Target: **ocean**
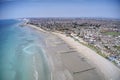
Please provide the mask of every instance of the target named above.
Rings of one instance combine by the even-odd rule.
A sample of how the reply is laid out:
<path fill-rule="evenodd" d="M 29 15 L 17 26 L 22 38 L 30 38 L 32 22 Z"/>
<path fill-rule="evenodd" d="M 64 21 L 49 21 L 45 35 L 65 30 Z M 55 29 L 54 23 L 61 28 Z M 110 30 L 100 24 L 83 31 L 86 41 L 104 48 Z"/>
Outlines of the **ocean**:
<path fill-rule="evenodd" d="M 41 32 L 39 32 L 31 28 L 26 26 L 27 27 L 20 27 L 22 26 L 18 25 L 22 23 L 22 21 L 14 20 L 0 20 L 0 80 L 50 80 L 50 72 L 47 61 L 44 48 L 44 40 L 46 36 Z"/>

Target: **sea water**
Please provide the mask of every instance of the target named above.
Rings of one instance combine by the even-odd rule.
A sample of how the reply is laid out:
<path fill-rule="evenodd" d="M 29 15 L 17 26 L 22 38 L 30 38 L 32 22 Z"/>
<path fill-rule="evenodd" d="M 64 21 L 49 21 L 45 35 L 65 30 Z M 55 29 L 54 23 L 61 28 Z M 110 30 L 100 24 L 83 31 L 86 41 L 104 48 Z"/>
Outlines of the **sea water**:
<path fill-rule="evenodd" d="M 45 57 L 45 52 L 43 48 L 45 35 L 42 33 L 35 31 L 37 30 L 31 29 L 32 28 L 25 26 L 27 27 L 21 27 L 19 24 L 23 22 L 16 20 L 0 20 L 0 80 L 50 80 L 50 74 L 46 58 Z"/>

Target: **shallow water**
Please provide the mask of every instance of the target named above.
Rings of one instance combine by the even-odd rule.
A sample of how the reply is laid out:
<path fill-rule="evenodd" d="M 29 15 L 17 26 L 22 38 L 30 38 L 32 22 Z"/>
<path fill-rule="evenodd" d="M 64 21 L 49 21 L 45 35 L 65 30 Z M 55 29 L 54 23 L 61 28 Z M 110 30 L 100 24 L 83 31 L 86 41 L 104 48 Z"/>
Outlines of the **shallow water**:
<path fill-rule="evenodd" d="M 44 54 L 45 54 L 44 48 L 44 43 L 45 35 L 43 33 L 35 31 L 35 30 L 28 27 L 20 27 L 18 24 L 22 22 L 15 20 L 0 20 L 0 80 L 50 80 L 50 76 L 47 62 Z"/>

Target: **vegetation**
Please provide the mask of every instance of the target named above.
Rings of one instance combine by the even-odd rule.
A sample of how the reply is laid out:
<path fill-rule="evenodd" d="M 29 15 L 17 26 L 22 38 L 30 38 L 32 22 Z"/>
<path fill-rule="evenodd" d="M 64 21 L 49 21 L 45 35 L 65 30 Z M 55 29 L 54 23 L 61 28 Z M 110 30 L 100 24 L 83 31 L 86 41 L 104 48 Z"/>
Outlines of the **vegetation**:
<path fill-rule="evenodd" d="M 120 35 L 120 32 L 103 32 L 103 34 L 108 35 L 116 36 Z"/>
<path fill-rule="evenodd" d="M 120 50 L 120 46 L 112 46 L 115 48 L 119 50 Z"/>

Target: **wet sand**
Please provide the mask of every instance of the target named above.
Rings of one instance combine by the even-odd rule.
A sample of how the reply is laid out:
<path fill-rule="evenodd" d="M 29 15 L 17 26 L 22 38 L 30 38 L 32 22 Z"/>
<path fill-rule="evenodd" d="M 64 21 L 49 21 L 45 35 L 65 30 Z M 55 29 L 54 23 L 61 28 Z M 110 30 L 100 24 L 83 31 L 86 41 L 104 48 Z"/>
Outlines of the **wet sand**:
<path fill-rule="evenodd" d="M 104 78 L 100 72 L 95 68 L 96 67 L 90 64 L 92 63 L 89 63 L 88 59 L 87 59 L 82 55 L 80 55 L 78 51 L 77 51 L 73 48 L 64 42 L 63 40 L 56 36 L 52 34 L 50 35 L 49 33 L 49 37 L 46 40 L 46 51 L 48 52 L 46 52 L 48 56 L 48 60 L 50 61 L 49 63 L 51 64 L 51 68 L 52 80 L 104 80 Z"/>
<path fill-rule="evenodd" d="M 73 40 L 72 38 L 68 37 L 67 37 L 63 34 L 58 33 L 54 33 L 48 32 L 43 30 L 38 27 L 32 25 L 28 25 L 31 26 L 33 28 L 43 32 L 43 33 L 47 34 L 47 36 L 45 40 L 45 52 L 47 56 L 47 59 L 48 61 L 51 74 L 51 80 L 119 80 L 120 78 L 120 70 L 110 62 L 94 52 L 94 51 L 88 48 Z"/>

